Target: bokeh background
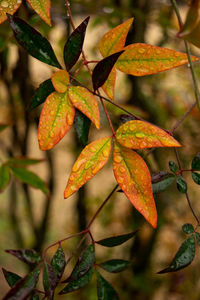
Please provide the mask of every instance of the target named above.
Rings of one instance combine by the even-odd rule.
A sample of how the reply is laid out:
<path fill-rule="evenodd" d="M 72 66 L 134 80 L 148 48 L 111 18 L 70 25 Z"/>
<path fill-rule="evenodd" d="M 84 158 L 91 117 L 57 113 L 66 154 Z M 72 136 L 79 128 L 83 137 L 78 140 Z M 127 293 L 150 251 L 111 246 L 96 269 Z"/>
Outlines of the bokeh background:
<path fill-rule="evenodd" d="M 0 60 L 1 66 L 0 89 L 0 123 L 6 123 L 10 126 L 0 134 L 0 158 L 2 163 L 12 156 L 23 156 L 46 159 L 43 163 L 29 168 L 47 182 L 51 192 L 51 198 L 47 200 L 42 193 L 13 180 L 5 192 L 0 195 L 0 266 L 23 275 L 27 273 L 26 265 L 3 251 L 6 249 L 33 248 L 40 251 L 50 244 L 69 235 L 85 229 L 88 222 L 103 201 L 115 185 L 111 162 L 78 192 L 68 199 L 64 200 L 63 193 L 73 163 L 83 147 L 80 143 L 73 128 L 54 149 L 44 152 L 39 150 L 37 138 L 37 127 L 41 107 L 27 113 L 27 108 L 35 89 L 45 80 L 51 76 L 55 69 L 42 63 L 31 57 L 20 47 L 16 43 L 7 21 L 0 25 Z M 119 247 L 110 249 L 96 246 L 98 262 L 117 257 L 132 261 L 131 267 L 119 274 L 102 273 L 113 285 L 123 300 L 173 300 L 200 299 L 200 275 L 199 248 L 192 265 L 178 272 L 161 275 L 155 274 L 170 263 L 185 236 L 181 229 L 183 223 L 195 223 L 184 195 L 178 192 L 174 183 L 163 193 L 154 196 L 158 210 L 158 228 L 153 230 L 122 193 L 115 193 L 96 220 L 92 228 L 92 232 L 96 240 L 113 235 L 126 233 L 141 228 L 136 238 Z M 98 44 L 104 33 L 131 17 L 135 18 L 127 39 L 127 43 L 143 42 L 184 52 L 184 43 L 175 36 L 178 31 L 178 24 L 169 1 L 165 0 L 79 0 L 70 1 L 74 21 L 77 27 L 86 16 L 91 15 L 84 45 L 84 49 L 88 60 L 99 59 Z M 115 95 L 115 102 L 124 105 L 130 110 L 157 125 L 170 130 L 177 120 L 187 109 L 194 100 L 194 95 L 189 67 L 185 65 L 176 69 L 154 75 L 141 77 L 126 76 L 118 71 Z M 62 54 L 64 45 L 71 29 L 64 1 L 53 0 L 51 12 L 53 24 L 51 28 L 42 21 L 25 2 L 16 14 L 27 21 L 49 39 L 59 59 L 63 63 Z M 175 136 L 183 146 L 179 151 L 183 167 L 189 169 L 192 159 L 200 149 L 200 136 L 199 131 L 200 115 L 196 107 L 177 130 Z M 173 149 L 157 149 L 145 159 L 152 173 L 169 170 L 168 164 L 169 160 L 176 160 Z M 95 279 L 87 287 L 77 292 L 54 299 L 97 300 Z M 185 177 L 189 187 L 188 191 L 196 212 L 200 212 L 199 204 L 200 188 L 192 182 L 190 171 Z M 91 127 L 88 141 L 111 134 L 104 115 L 101 110 L 101 132 Z M 108 106 L 115 128 L 121 124 L 120 116 L 123 112 Z M 74 239 L 62 244 L 68 258 L 79 239 Z M 84 68 L 79 75 L 79 80 L 91 88 L 91 80 Z M 0 272 L 0 286 L 2 296 L 9 288 Z M 187 10 L 187 1 L 178 1 L 183 19 Z M 192 46 L 192 53 L 199 56 L 199 49 Z M 200 63 L 196 62 L 195 67 L 198 77 Z M 56 248 L 52 248 L 49 252 L 50 257 Z M 70 272 L 72 265 L 65 272 Z"/>

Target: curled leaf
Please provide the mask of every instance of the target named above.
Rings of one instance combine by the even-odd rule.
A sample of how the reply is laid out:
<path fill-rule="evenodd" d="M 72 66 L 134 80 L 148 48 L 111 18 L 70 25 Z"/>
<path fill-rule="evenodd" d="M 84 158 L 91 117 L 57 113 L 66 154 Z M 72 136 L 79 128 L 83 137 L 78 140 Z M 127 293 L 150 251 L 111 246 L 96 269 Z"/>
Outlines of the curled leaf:
<path fill-rule="evenodd" d="M 69 73 L 67 71 L 63 70 L 60 70 L 56 72 L 52 75 L 51 80 L 54 87 L 57 92 L 61 93 L 65 93 L 67 90 L 67 89 L 69 82 Z"/>
<path fill-rule="evenodd" d="M 109 56 L 110 55 L 119 51 L 124 47 L 127 35 L 131 25 L 133 21 L 133 18 L 132 18 L 130 19 L 129 19 L 123 23 L 107 32 L 101 39 L 100 43 L 99 44 L 99 49 L 103 57 Z"/>
<path fill-rule="evenodd" d="M 68 92 L 63 94 L 56 92 L 52 92 L 46 100 L 40 116 L 40 119 L 38 131 L 38 135 L 39 145 L 41 150 L 48 150 L 52 148 L 62 139 L 72 126 L 75 114 L 75 110 L 68 98 Z"/>
<path fill-rule="evenodd" d="M 100 127 L 100 117 L 97 100 L 96 99 L 94 95 L 85 88 L 84 87 L 76 86 L 71 86 L 68 91 L 70 100 L 77 109 L 78 109 L 90 119 L 99 130 Z"/>
<path fill-rule="evenodd" d="M 107 137 L 95 141 L 86 146 L 81 153 L 75 163 L 72 169 L 66 188 L 64 192 L 64 197 L 67 198 L 74 193 L 83 185 L 101 170 L 104 166 L 108 160 L 110 154 L 111 148 L 111 137 Z"/>
<path fill-rule="evenodd" d="M 137 229 L 136 231 L 126 234 L 115 236 L 100 240 L 95 242 L 96 243 L 103 246 L 108 247 L 114 247 L 120 245 L 124 243 L 135 236 L 138 231 Z"/>
<path fill-rule="evenodd" d="M 137 76 L 141 76 L 148 75 L 175 68 L 182 65 L 188 63 L 187 55 L 186 54 L 169 49 L 150 45 L 146 44 L 139 44 L 135 43 L 125 47 L 124 52 L 119 58 L 115 66 L 119 70 L 127 74 Z M 192 61 L 197 61 L 200 60 L 196 57 L 192 56 Z"/>
<path fill-rule="evenodd" d="M 150 148 L 157 147 L 180 147 L 180 145 L 173 137 L 163 130 L 156 126 L 144 121 L 137 120 L 133 120 L 128 122 L 127 122 L 121 126 L 120 126 L 116 132 L 116 138 L 119 143 L 123 146 L 127 148 L 136 149 Z"/>
<path fill-rule="evenodd" d="M 135 152 L 129 149 L 122 147 L 118 144 L 114 142 L 113 163 L 113 168 L 115 177 L 119 185 L 127 197 L 133 205 L 145 218 L 152 226 L 155 229 L 157 225 L 157 213 L 152 191 L 151 178 L 150 173 L 146 164 L 144 160 Z"/>

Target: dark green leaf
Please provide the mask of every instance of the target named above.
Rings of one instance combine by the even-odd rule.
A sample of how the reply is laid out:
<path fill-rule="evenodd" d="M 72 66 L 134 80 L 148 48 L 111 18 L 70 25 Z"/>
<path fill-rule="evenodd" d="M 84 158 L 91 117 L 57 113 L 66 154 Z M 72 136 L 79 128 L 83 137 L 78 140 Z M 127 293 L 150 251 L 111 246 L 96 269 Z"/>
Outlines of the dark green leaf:
<path fill-rule="evenodd" d="M 4 124 L 0 124 L 0 133 L 2 131 L 10 125 Z"/>
<path fill-rule="evenodd" d="M 176 254 L 169 267 L 157 273 L 159 274 L 177 271 L 189 265 L 193 261 L 195 254 L 195 241 L 194 234 L 192 234 L 189 238 L 184 241 Z"/>
<path fill-rule="evenodd" d="M 160 180 L 152 184 L 153 189 L 153 193 L 159 193 L 166 190 L 174 181 L 175 177 L 173 174 L 167 173 L 165 175 L 160 177 Z"/>
<path fill-rule="evenodd" d="M 9 286 L 12 287 L 20 280 L 21 280 L 21 277 L 15 273 L 5 270 L 7 269 L 2 268 L 3 273 L 6 280 Z"/>
<path fill-rule="evenodd" d="M 47 79 L 49 80 L 44 81 L 35 92 L 31 100 L 30 105 L 28 109 L 28 111 L 30 111 L 38 106 L 43 103 L 50 94 L 55 91 L 54 87 L 52 83 L 51 79 Z"/>
<path fill-rule="evenodd" d="M 120 245 L 124 243 L 130 239 L 135 236 L 138 231 L 137 229 L 136 231 L 135 231 L 131 233 L 126 234 L 112 237 L 104 239 L 97 241 L 96 242 L 96 243 L 106 247 L 112 247 Z"/>
<path fill-rule="evenodd" d="M 109 260 L 104 262 L 100 264 L 97 264 L 104 269 L 109 272 L 114 273 L 120 272 L 126 269 L 130 264 L 130 262 L 125 260 L 117 259 L 111 259 L 113 260 Z"/>
<path fill-rule="evenodd" d="M 200 171 L 200 152 L 193 158 L 192 163 L 192 169 L 198 171 Z"/>
<path fill-rule="evenodd" d="M 37 266 L 36 268 L 25 277 L 18 281 L 14 286 L 6 295 L 3 299 L 4 300 L 22 300 L 27 299 L 27 297 L 31 294 L 35 287 L 37 283 L 40 272 L 40 266 Z"/>
<path fill-rule="evenodd" d="M 86 272 L 83 276 L 75 280 L 70 282 L 64 289 L 59 292 L 59 295 L 68 293 L 74 291 L 75 291 L 87 285 L 90 281 L 94 272 L 94 268 L 91 268 L 90 270 Z"/>
<path fill-rule="evenodd" d="M 68 71 L 72 68 L 79 58 L 79 57 L 81 53 L 85 36 L 86 29 L 88 24 L 89 20 L 90 17 L 87 17 L 72 33 L 69 37 L 65 45 L 64 50 L 64 59 L 67 71 Z"/>
<path fill-rule="evenodd" d="M 198 244 L 200 247 L 200 233 L 197 232 L 195 233 Z"/>
<path fill-rule="evenodd" d="M 176 180 L 177 188 L 181 193 L 186 193 L 187 191 L 187 184 L 185 180 L 182 176 L 178 175 L 180 176 L 177 176 Z"/>
<path fill-rule="evenodd" d="M 28 184 L 37 189 L 39 189 L 46 194 L 50 193 L 46 185 L 43 181 L 42 179 L 32 172 L 24 168 L 14 167 L 10 167 L 10 169 L 12 173 L 16 178 L 20 180 L 24 183 Z"/>
<path fill-rule="evenodd" d="M 46 262 L 44 262 L 43 277 L 43 284 L 46 296 L 47 296 L 49 300 L 53 300 L 54 296 L 54 292 L 57 285 L 57 277 L 51 265 Z"/>
<path fill-rule="evenodd" d="M 83 113 L 76 109 L 76 112 L 74 122 L 75 129 L 77 134 L 78 138 L 83 146 L 86 146 L 88 142 L 88 137 L 91 123 L 90 119 L 86 117 Z"/>
<path fill-rule="evenodd" d="M 122 51 L 115 53 L 103 59 L 99 62 L 98 62 L 93 71 L 92 75 L 92 79 L 94 91 L 95 91 L 103 85 L 107 79 L 114 65 L 119 57 L 124 51 L 122 49 Z"/>
<path fill-rule="evenodd" d="M 30 298 L 30 300 L 40 300 L 39 295 L 35 292 L 33 292 L 33 294 Z"/>
<path fill-rule="evenodd" d="M 44 161 L 43 159 L 31 159 L 24 157 L 12 157 L 14 158 L 10 158 L 6 163 L 7 166 L 17 166 L 21 167 L 37 164 Z"/>
<path fill-rule="evenodd" d="M 7 14 L 10 25 L 19 44 L 31 55 L 41 61 L 47 64 L 54 66 L 58 68 L 62 68 L 61 67 L 50 44 L 47 39 L 43 36 L 36 30 L 24 21 L 18 17 Z"/>
<path fill-rule="evenodd" d="M 178 165 L 173 161 L 169 161 L 169 167 L 172 172 L 175 173 L 179 170 Z"/>
<path fill-rule="evenodd" d="M 188 224 L 184 224 L 182 227 L 182 229 L 186 234 L 190 234 L 194 232 L 194 228 L 192 224 L 186 223 Z"/>
<path fill-rule="evenodd" d="M 32 249 L 24 249 L 14 250 L 8 249 L 10 250 L 4 250 L 8 253 L 13 255 L 19 259 L 20 260 L 30 265 L 32 265 L 40 262 L 41 261 L 41 257 L 39 253 Z"/>
<path fill-rule="evenodd" d="M 1 166 L 0 167 L 0 192 L 1 192 L 6 188 L 9 183 L 10 179 L 10 175 L 9 170 L 5 167 L 7 166 L 3 165 Z"/>
<path fill-rule="evenodd" d="M 116 292 L 110 284 L 110 283 L 103 278 L 99 272 L 97 272 L 97 290 L 98 300 L 119 300 L 119 298 Z"/>
<path fill-rule="evenodd" d="M 194 181 L 196 184 L 200 185 L 200 174 L 196 172 L 192 172 L 192 177 Z"/>
<path fill-rule="evenodd" d="M 65 280 L 62 282 L 67 282 L 76 280 L 81 277 L 90 270 L 93 265 L 95 261 L 95 251 L 94 246 L 95 245 L 91 244 L 83 251 L 76 264 L 70 276 Z"/>
<path fill-rule="evenodd" d="M 65 268 L 66 263 L 65 256 L 65 255 L 61 246 L 59 246 L 57 250 L 52 259 L 51 264 L 54 271 L 56 275 L 56 284 L 57 284 L 62 276 L 63 273 Z"/>

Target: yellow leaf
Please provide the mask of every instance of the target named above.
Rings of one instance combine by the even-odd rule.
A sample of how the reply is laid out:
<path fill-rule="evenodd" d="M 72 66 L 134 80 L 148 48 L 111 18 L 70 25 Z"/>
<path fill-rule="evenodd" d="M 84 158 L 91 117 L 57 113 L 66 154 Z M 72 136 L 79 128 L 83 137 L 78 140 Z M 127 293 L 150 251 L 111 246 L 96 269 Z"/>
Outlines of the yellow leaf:
<path fill-rule="evenodd" d="M 116 143 L 114 143 L 113 162 L 113 169 L 115 177 L 118 183 L 122 190 L 133 205 L 145 218 L 152 226 L 155 229 L 157 225 L 157 213 L 152 190 L 151 178 L 150 173 L 146 164 L 144 160 L 134 151 L 123 147 Z"/>
<path fill-rule="evenodd" d="M 127 35 L 131 25 L 133 21 L 133 17 L 122 24 L 114 28 L 105 34 L 102 38 L 99 45 L 99 49 L 103 57 L 106 57 L 116 52 L 120 51 L 124 47 Z"/>
<path fill-rule="evenodd" d="M 119 143 L 123 146 L 127 148 L 136 149 L 140 149 L 158 147 L 180 147 L 181 145 L 170 135 L 165 131 L 156 126 L 144 121 L 136 120 L 131 120 L 120 126 L 116 132 L 116 138 Z"/>
<path fill-rule="evenodd" d="M 68 91 L 70 100 L 77 109 L 78 109 L 90 119 L 99 130 L 100 127 L 100 118 L 97 100 L 96 99 L 94 95 L 85 88 L 78 86 L 70 86 Z"/>
<path fill-rule="evenodd" d="M 67 90 L 69 83 L 69 73 L 66 71 L 64 70 L 60 70 L 56 72 L 52 75 L 51 80 L 54 87 L 57 92 L 61 93 L 65 93 Z"/>
<path fill-rule="evenodd" d="M 111 148 L 111 137 L 107 137 L 95 141 L 86 146 L 81 153 L 75 163 L 72 169 L 66 188 L 64 192 L 64 197 L 67 198 L 74 193 L 89 180 L 98 172 L 102 169 L 108 160 L 110 154 Z"/>
<path fill-rule="evenodd" d="M 68 98 L 68 93 L 62 94 L 57 92 L 53 92 L 48 96 L 46 100 L 40 116 L 39 126 L 38 131 L 38 135 L 39 145 L 41 150 L 48 150 L 52 148 L 64 137 L 67 132 L 71 127 L 73 123 L 75 112 L 75 110 Z"/>
<path fill-rule="evenodd" d="M 137 43 L 138 44 L 132 44 L 124 48 L 124 52 L 118 59 L 115 65 L 117 69 L 127 74 L 138 76 L 142 76 L 156 73 L 178 67 L 184 64 L 188 63 L 187 55 L 184 53 L 178 52 L 174 50 L 169 49 L 150 45 Z M 192 61 L 197 61 L 200 60 L 196 57 L 192 56 Z"/>
<path fill-rule="evenodd" d="M 17 9 L 18 9 L 22 2 L 22 0 L 2 0 L 0 3 L 0 23 L 4 22 L 7 18 L 6 12 L 7 13 L 8 13 L 12 15 L 14 14 Z"/>
<path fill-rule="evenodd" d="M 32 7 L 39 16 L 50 26 L 51 26 L 50 11 L 51 1 L 49 0 L 27 0 Z"/>

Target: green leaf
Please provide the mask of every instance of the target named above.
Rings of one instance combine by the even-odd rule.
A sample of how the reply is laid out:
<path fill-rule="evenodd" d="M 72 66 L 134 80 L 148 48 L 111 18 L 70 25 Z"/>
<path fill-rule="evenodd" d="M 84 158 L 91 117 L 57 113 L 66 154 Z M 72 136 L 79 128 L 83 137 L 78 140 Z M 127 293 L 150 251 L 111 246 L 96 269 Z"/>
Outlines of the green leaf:
<path fill-rule="evenodd" d="M 194 228 L 192 224 L 188 223 L 186 225 L 185 223 L 182 227 L 182 229 L 186 234 L 190 234 L 194 232 Z"/>
<path fill-rule="evenodd" d="M 32 265 L 40 262 L 41 261 L 41 257 L 39 253 L 32 249 L 25 249 L 13 250 L 9 249 L 4 251 L 8 252 L 7 253 L 11 254 L 16 257 L 20 260 L 28 264 L 28 265 Z"/>
<path fill-rule="evenodd" d="M 177 176 L 176 180 L 177 188 L 181 193 L 186 193 L 187 191 L 187 184 L 185 180 L 182 176 L 178 175 L 180 176 Z"/>
<path fill-rule="evenodd" d="M 120 52 L 115 53 L 103 59 L 99 62 L 98 62 L 93 71 L 92 75 L 92 79 L 94 91 L 96 90 L 104 84 L 108 77 L 114 65 L 119 57 L 124 51 L 120 51 Z"/>
<path fill-rule="evenodd" d="M 76 280 L 81 277 L 90 270 L 93 265 L 95 261 L 95 252 L 94 245 L 92 244 L 85 249 L 79 258 L 71 274 L 67 279 L 63 281 L 63 283 Z"/>
<path fill-rule="evenodd" d="M 14 158 L 10 158 L 6 163 L 7 166 L 12 167 L 12 166 L 17 167 L 23 167 L 36 164 L 40 163 L 44 161 L 43 159 L 32 159 L 25 157 L 12 157 Z"/>
<path fill-rule="evenodd" d="M 24 168 L 16 167 L 10 167 L 10 169 L 13 175 L 18 179 L 24 183 L 28 184 L 37 189 L 40 189 L 43 193 L 47 195 L 49 192 L 49 191 L 46 185 L 43 181 L 42 179 L 32 172 Z"/>
<path fill-rule="evenodd" d="M 52 267 L 56 275 L 56 283 L 58 283 L 63 274 L 65 267 L 66 264 L 65 255 L 61 246 L 59 245 L 58 249 L 57 250 L 52 259 L 51 264 Z"/>
<path fill-rule="evenodd" d="M 37 283 L 40 272 L 40 265 L 39 265 L 31 272 L 26 276 L 17 282 L 11 290 L 7 293 L 3 299 L 4 300 L 22 300 L 27 299 L 27 297 L 31 294 L 35 287 Z"/>
<path fill-rule="evenodd" d="M 78 138 L 83 146 L 86 146 L 88 143 L 88 137 L 91 124 L 91 123 L 90 119 L 85 116 L 82 112 L 76 109 L 75 117 L 74 121 L 74 125 Z"/>
<path fill-rule="evenodd" d="M 195 241 L 194 234 L 192 234 L 189 238 L 184 241 L 176 254 L 169 267 L 157 273 L 160 274 L 177 271 L 189 265 L 193 260 L 195 256 Z"/>
<path fill-rule="evenodd" d="M 59 296 L 60 295 L 75 291 L 87 285 L 90 281 L 94 272 L 94 268 L 91 268 L 90 270 L 81 277 L 75 280 L 70 282 L 64 289 L 59 292 Z"/>
<path fill-rule="evenodd" d="M 175 176 L 172 174 L 165 172 L 165 175 L 160 178 L 159 181 L 153 183 L 152 185 L 153 189 L 153 193 L 159 193 L 164 191 L 174 182 Z"/>
<path fill-rule="evenodd" d="M 50 44 L 47 39 L 43 36 L 36 30 L 24 21 L 18 17 L 7 14 L 8 18 L 8 20 L 13 31 L 16 39 L 21 46 L 31 55 L 41 61 L 45 63 L 53 66 L 58 68 L 62 68 L 61 67 Z"/>
<path fill-rule="evenodd" d="M 5 270 L 7 269 L 2 268 L 3 273 L 6 280 L 9 286 L 12 287 L 20 280 L 21 280 L 21 277 L 15 273 Z"/>
<path fill-rule="evenodd" d="M 130 264 L 130 262 L 125 260 L 117 259 L 111 259 L 113 260 L 109 260 L 104 262 L 100 264 L 97 265 L 99 266 L 105 270 L 112 273 L 117 273 L 125 270 Z"/>
<path fill-rule="evenodd" d="M 97 272 L 97 290 L 98 300 L 118 300 L 119 298 L 116 292 L 110 284 L 110 283 L 103 278 L 99 272 Z"/>
<path fill-rule="evenodd" d="M 43 276 L 43 284 L 46 296 L 47 296 L 49 300 L 53 300 L 54 296 L 54 291 L 56 287 L 57 283 L 56 281 L 57 277 L 52 266 L 45 261 L 44 263 Z"/>
<path fill-rule="evenodd" d="M 200 233 L 197 232 L 195 233 L 198 245 L 200 246 Z"/>
<path fill-rule="evenodd" d="M 1 165 L 3 166 L 0 166 L 0 192 L 1 192 L 6 188 L 9 183 L 10 179 L 10 174 L 8 169 L 5 165 Z"/>
<path fill-rule="evenodd" d="M 138 231 L 138 230 L 135 231 L 127 234 L 121 235 L 120 235 L 108 238 L 97 241 L 96 242 L 96 243 L 106 247 L 112 247 L 120 245 L 124 243 L 130 239 L 135 236 Z"/>
<path fill-rule="evenodd" d="M 0 124 L 0 132 L 7 128 L 9 125 L 5 124 Z"/>
<path fill-rule="evenodd" d="M 192 169 L 198 171 L 200 171 L 200 152 L 193 158 L 192 163 Z"/>
<path fill-rule="evenodd" d="M 35 92 L 35 93 L 31 100 L 30 104 L 28 108 L 28 111 L 30 111 L 38 106 L 43 103 L 50 94 L 55 91 L 54 87 L 52 83 L 51 79 L 47 79 L 49 80 L 44 81 Z"/>
<path fill-rule="evenodd" d="M 79 58 L 79 57 L 81 53 L 84 41 L 86 29 L 89 21 L 89 18 L 91 17 L 87 17 L 72 33 L 69 37 L 65 45 L 64 50 L 64 59 L 67 71 L 68 71 L 72 68 Z"/>
<path fill-rule="evenodd" d="M 169 167 L 172 172 L 175 173 L 179 170 L 178 165 L 173 161 L 169 161 Z"/>
<path fill-rule="evenodd" d="M 196 172 L 192 172 L 192 177 L 194 181 L 196 184 L 200 185 L 200 174 Z"/>

